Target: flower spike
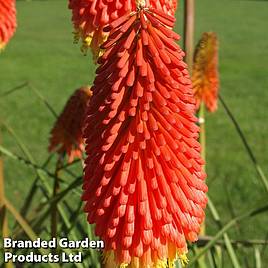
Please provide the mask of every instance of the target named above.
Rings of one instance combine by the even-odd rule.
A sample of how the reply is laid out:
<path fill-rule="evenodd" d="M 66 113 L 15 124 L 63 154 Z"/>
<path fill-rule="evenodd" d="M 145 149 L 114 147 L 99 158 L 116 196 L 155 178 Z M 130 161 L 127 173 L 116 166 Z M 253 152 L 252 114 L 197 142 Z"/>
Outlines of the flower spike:
<path fill-rule="evenodd" d="M 76 90 L 70 98 L 66 104 L 63 111 L 58 118 L 51 132 L 49 151 L 56 151 L 59 153 L 66 153 L 68 156 L 68 163 L 73 162 L 74 158 L 78 158 L 82 159 L 82 155 L 84 150 L 84 140 L 82 134 L 86 111 L 87 104 L 92 94 L 90 88 L 91 87 L 86 86 Z"/>
<path fill-rule="evenodd" d="M 72 19 L 75 31 L 75 42 L 79 42 L 80 38 L 82 41 L 82 45 L 81 49 L 85 54 L 90 47 L 92 51 L 96 61 L 100 53 L 100 45 L 107 39 L 108 33 L 103 31 L 104 26 L 109 24 L 127 14 L 136 11 L 137 7 L 136 0 L 112 0 L 108 1 L 104 0 L 69 0 L 69 7 L 72 11 Z M 174 15 L 175 11 L 177 7 L 177 0 L 142 0 L 143 4 L 147 6 L 151 6 L 155 8 L 160 9 L 165 13 Z"/>
<path fill-rule="evenodd" d="M 204 162 L 201 158 L 198 137 L 199 128 L 196 124 L 195 105 L 191 82 L 186 65 L 183 61 L 184 53 L 176 42 L 179 36 L 170 29 L 174 26 L 175 18 L 158 9 L 145 7 L 118 19 L 108 25 L 107 29 L 110 33 L 107 41 L 103 43 L 104 54 L 98 60 L 99 66 L 96 71 L 96 77 L 92 88 L 93 94 L 88 107 L 85 132 L 87 158 L 85 162 L 84 190 L 83 199 L 86 203 L 85 210 L 88 214 L 88 222 L 96 224 L 96 234 L 106 242 L 105 253 L 107 262 L 111 263 L 111 257 L 116 264 L 114 267 L 146 268 L 151 267 L 170 267 L 178 255 L 186 262 L 187 241 L 196 241 L 200 226 L 204 219 L 204 209 L 207 203 L 205 179 L 206 175 L 203 171 Z"/>
<path fill-rule="evenodd" d="M 215 112 L 217 109 L 217 105 L 219 85 L 218 60 L 218 41 L 216 33 L 212 32 L 204 32 L 196 48 L 194 60 L 193 71 L 192 79 L 194 92 L 197 103 L 197 109 L 199 109 L 200 104 L 203 100 L 209 112 Z"/>
<path fill-rule="evenodd" d="M 3 49 L 13 35 L 15 31 L 17 25 L 16 22 L 16 15 L 15 0 L 0 0 L 0 50 Z"/>

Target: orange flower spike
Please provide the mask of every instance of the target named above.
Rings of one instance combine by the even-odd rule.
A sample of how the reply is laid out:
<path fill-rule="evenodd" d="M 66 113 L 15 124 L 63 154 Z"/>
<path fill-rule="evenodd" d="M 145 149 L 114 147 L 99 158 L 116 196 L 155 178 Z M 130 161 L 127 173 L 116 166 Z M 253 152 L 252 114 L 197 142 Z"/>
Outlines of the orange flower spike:
<path fill-rule="evenodd" d="M 99 46 L 107 39 L 108 33 L 103 31 L 103 27 L 108 24 L 108 25 L 115 20 L 121 18 L 125 15 L 136 10 L 136 5 L 135 0 L 113 0 L 109 1 L 103 0 L 69 0 L 69 7 L 72 11 L 72 20 L 74 25 L 75 33 L 75 42 L 79 42 L 80 38 L 82 41 L 82 45 L 81 49 L 85 54 L 89 48 L 91 48 L 96 61 L 101 51 Z M 176 7 L 176 0 L 152 0 L 147 2 L 149 2 L 150 6 L 160 9 L 169 14 L 174 14 Z"/>
<path fill-rule="evenodd" d="M 200 106 L 200 104 L 203 100 L 209 112 L 215 112 L 217 109 L 218 94 L 219 86 L 218 60 L 218 41 L 216 33 L 211 32 L 203 33 L 202 37 L 198 44 L 196 48 L 194 60 L 193 72 L 192 79 L 193 83 L 193 87 L 197 104 L 197 110 Z"/>
<path fill-rule="evenodd" d="M 5 46 L 13 35 L 15 31 L 17 25 L 16 22 L 16 15 L 15 0 L 0 0 L 0 50 L 5 47 Z"/>
<path fill-rule="evenodd" d="M 74 92 L 66 104 L 63 111 L 58 118 L 51 132 L 49 151 L 56 151 L 59 153 L 66 153 L 68 156 L 68 162 L 73 162 L 74 158 L 78 158 L 82 159 L 82 155 L 84 150 L 84 141 L 82 133 L 83 129 L 84 122 L 86 114 L 86 107 L 89 100 L 92 94 L 90 88 L 91 87 L 82 87 Z"/>
<path fill-rule="evenodd" d="M 199 128 L 196 124 L 195 104 L 190 77 L 183 61 L 184 53 L 175 41 L 179 36 L 169 29 L 174 23 L 175 19 L 159 10 L 142 6 L 143 2 L 139 1 L 138 9 L 123 19 L 119 18 L 104 29 L 110 32 L 110 36 L 102 46 L 105 52 L 98 60 L 99 66 L 96 71 L 97 75 L 92 88 L 93 94 L 88 107 L 85 132 L 87 158 L 85 162 L 84 190 L 83 199 L 86 203 L 85 210 L 88 214 L 88 222 L 96 224 L 96 234 L 105 241 L 105 257 L 109 264 L 115 262 L 118 267 L 146 268 L 151 267 L 165 267 L 172 264 L 178 255 L 185 261 L 187 249 L 186 240 L 196 241 L 200 226 L 204 219 L 204 209 L 207 203 L 205 179 L 207 175 L 202 171 L 204 162 L 201 158 L 198 137 Z"/>

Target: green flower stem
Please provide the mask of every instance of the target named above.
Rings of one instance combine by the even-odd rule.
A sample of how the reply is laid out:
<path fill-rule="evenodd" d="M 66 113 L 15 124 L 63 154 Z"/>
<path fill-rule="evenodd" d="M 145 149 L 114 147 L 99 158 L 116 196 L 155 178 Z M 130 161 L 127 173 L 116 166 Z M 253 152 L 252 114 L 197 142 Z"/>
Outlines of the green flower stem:
<path fill-rule="evenodd" d="M 5 199 L 4 180 L 3 164 L 3 160 L 0 153 L 0 236 L 4 237 L 8 237 L 9 235 L 8 222 L 7 209 L 6 211 Z M 14 265 L 10 262 L 4 265 L 4 267 L 8 268 L 12 268 L 13 266 Z M 1 142 L 1 135 L 0 137 L 0 144 Z"/>
<path fill-rule="evenodd" d="M 59 174 L 63 164 L 64 155 L 60 154 L 58 160 L 56 164 L 56 168 L 55 173 L 53 191 L 52 198 L 56 197 L 60 190 L 60 187 Z M 57 232 L 58 210 L 58 206 L 57 201 L 53 203 L 52 202 L 51 211 L 51 237 L 53 238 L 57 238 Z"/>
<path fill-rule="evenodd" d="M 231 228 L 238 222 L 240 222 L 248 218 L 257 216 L 258 215 L 263 213 L 267 213 L 268 209 L 268 204 L 265 205 L 265 206 L 251 210 L 235 218 L 230 221 L 225 225 L 223 227 L 213 238 L 213 239 L 208 242 L 205 247 L 202 248 L 197 255 L 193 257 L 190 261 L 189 266 L 190 267 L 196 263 L 199 259 L 202 256 L 216 244 L 227 231 Z"/>
<path fill-rule="evenodd" d="M 15 219 L 20 225 L 23 229 L 29 238 L 33 241 L 35 241 L 38 237 L 27 222 L 16 209 L 9 201 L 9 200 L 6 199 L 5 201 L 6 207 L 11 214 L 12 214 Z M 37 250 L 43 255 L 48 255 L 49 253 L 49 251 L 45 249 L 41 248 Z M 59 265 L 54 263 L 49 263 L 48 266 L 52 267 L 59 268 Z"/>
<path fill-rule="evenodd" d="M 195 10 L 195 0 L 185 0 L 184 7 L 184 49 L 186 53 L 185 60 L 188 66 L 189 73 L 191 74 L 192 72 L 193 63 L 194 47 L 194 30 Z"/>
<path fill-rule="evenodd" d="M 258 162 L 242 130 L 238 123 L 233 114 L 224 100 L 222 96 L 219 96 L 219 99 L 223 107 L 230 119 L 234 125 L 237 132 L 241 139 L 250 158 L 253 163 L 257 173 L 259 176 L 263 184 L 266 191 L 268 192 L 268 180 Z"/>
<path fill-rule="evenodd" d="M 186 55 L 185 60 L 188 66 L 188 70 L 190 75 L 192 74 L 193 65 L 194 47 L 194 33 L 195 13 L 195 0 L 185 0 L 184 5 L 184 48 Z M 199 260 L 198 258 L 198 264 L 199 268 L 204 268 L 206 267 L 205 263 L 205 259 L 203 255 Z"/>
<path fill-rule="evenodd" d="M 205 107 L 204 102 L 201 102 L 200 107 L 198 114 L 199 121 L 200 131 L 199 141 L 201 146 L 201 155 L 203 160 L 206 161 L 206 137 L 205 120 Z M 205 235 L 206 231 L 205 221 L 204 221 L 201 227 L 200 235 Z M 205 172 L 205 165 L 203 168 Z"/>

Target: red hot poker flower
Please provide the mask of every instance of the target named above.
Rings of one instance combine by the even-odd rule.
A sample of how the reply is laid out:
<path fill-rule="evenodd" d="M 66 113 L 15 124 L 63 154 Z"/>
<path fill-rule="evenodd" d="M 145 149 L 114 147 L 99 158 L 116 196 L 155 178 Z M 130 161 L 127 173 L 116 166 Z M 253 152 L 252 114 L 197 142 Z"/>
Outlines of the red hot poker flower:
<path fill-rule="evenodd" d="M 177 254 L 182 257 L 187 251 L 186 240 L 195 241 L 204 217 L 204 211 L 207 201 L 206 195 L 207 187 L 204 182 L 206 176 L 202 168 L 204 163 L 200 156 L 200 145 L 197 140 L 199 128 L 196 124 L 195 109 L 195 101 L 192 90 L 190 78 L 183 59 L 184 53 L 175 42 L 180 37 L 170 29 L 174 25 L 175 19 L 159 10 L 139 7 L 136 12 L 129 13 L 110 24 L 103 30 L 110 31 L 110 36 L 102 46 L 105 51 L 98 61 L 100 65 L 96 71 L 96 77 L 92 88 L 93 94 L 88 108 L 85 132 L 87 158 L 85 162 L 84 191 L 83 200 L 86 201 L 85 210 L 88 214 L 88 223 L 96 223 L 96 235 L 100 236 L 106 243 L 105 253 L 114 255 L 117 265 L 127 267 L 165 267 L 168 262 L 172 263 Z"/>
<path fill-rule="evenodd" d="M 193 73 L 192 77 L 193 85 L 194 92 L 197 103 L 197 110 L 202 102 L 203 100 L 207 108 L 211 112 L 215 112 L 217 109 L 217 105 L 219 85 L 218 60 L 218 41 L 216 33 L 212 32 L 204 32 L 196 48 L 194 60 Z"/>
<path fill-rule="evenodd" d="M 73 162 L 74 158 L 78 158 L 82 159 L 82 154 L 84 150 L 84 141 L 82 132 L 86 113 L 86 107 L 89 100 L 92 94 L 90 88 L 91 87 L 82 87 L 74 92 L 66 104 L 63 111 L 58 118 L 51 132 L 49 151 L 55 151 L 55 150 L 59 153 L 67 153 L 68 157 L 68 162 Z"/>
<path fill-rule="evenodd" d="M 172 2 L 174 13 L 175 13 L 176 9 L 177 11 L 177 5 L 178 7 L 179 0 L 169 0 Z M 173 14 L 173 15 L 174 15 L 175 14 Z"/>
<path fill-rule="evenodd" d="M 5 46 L 13 35 L 15 31 L 16 27 L 16 15 L 15 0 L 0 0 L 0 51 Z"/>
<path fill-rule="evenodd" d="M 109 0 L 111 1 L 103 0 L 69 0 L 69 7 L 72 11 L 72 20 L 74 25 L 75 31 L 75 42 L 77 42 L 81 39 L 83 43 L 81 50 L 85 53 L 90 46 L 95 57 L 97 59 L 100 51 L 99 46 L 107 39 L 108 33 L 103 33 L 103 27 L 106 25 L 132 11 L 136 11 L 136 0 Z M 148 0 L 150 6 L 160 9 L 169 14 L 174 14 L 177 4 L 177 0 Z"/>

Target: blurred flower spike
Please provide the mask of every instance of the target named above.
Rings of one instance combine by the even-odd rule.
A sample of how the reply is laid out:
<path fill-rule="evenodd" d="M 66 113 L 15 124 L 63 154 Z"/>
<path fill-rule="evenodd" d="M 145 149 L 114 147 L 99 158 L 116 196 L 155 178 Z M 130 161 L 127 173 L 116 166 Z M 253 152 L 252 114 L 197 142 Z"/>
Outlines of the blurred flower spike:
<path fill-rule="evenodd" d="M 100 53 L 100 45 L 107 39 L 108 33 L 103 31 L 103 27 L 106 25 L 132 11 L 135 11 L 136 7 L 135 0 L 112 0 L 108 1 L 98 0 L 69 0 L 69 7 L 72 11 L 72 19 L 74 27 L 75 40 L 76 44 L 81 38 L 82 42 L 82 46 L 81 48 L 82 52 L 86 54 L 87 50 L 91 48 L 95 60 L 97 59 Z M 177 5 L 177 0 L 149 0 L 150 6 L 163 10 L 165 13 L 174 15 Z"/>
<path fill-rule="evenodd" d="M 153 267 L 172 267 L 177 256 L 186 263 L 187 240 L 193 242 L 197 240 L 201 225 L 205 216 L 204 211 L 207 201 L 206 193 L 207 189 L 205 182 L 206 175 L 203 171 L 204 162 L 200 155 L 200 145 L 197 140 L 199 135 L 199 128 L 196 124 L 195 105 L 191 81 L 183 59 L 184 53 L 176 42 L 180 38 L 172 29 L 176 19 L 161 10 L 146 6 L 146 1 L 139 0 L 135 12 L 129 12 L 106 26 L 103 31 L 111 32 L 108 39 L 102 46 L 104 53 L 98 60 L 99 66 L 96 71 L 96 76 L 92 90 L 93 94 L 88 108 L 85 131 L 87 158 L 85 162 L 84 190 L 83 199 L 86 203 L 85 210 L 88 214 L 88 222 L 96 225 L 95 233 L 105 241 L 105 259 L 108 264 L 115 263 L 112 267 L 148 268 Z"/>
<path fill-rule="evenodd" d="M 13 35 L 16 29 L 17 24 L 16 23 L 16 15 L 15 0 L 0 0 L 0 50 L 4 48 L 9 41 Z"/>
<path fill-rule="evenodd" d="M 199 109 L 201 102 L 204 102 L 209 112 L 215 112 L 217 109 L 218 96 L 219 84 L 218 61 L 218 39 L 216 33 L 212 32 L 204 32 L 202 37 L 197 46 L 195 52 L 193 71 L 192 79 L 194 92 L 197 103 L 197 109 Z"/>
<path fill-rule="evenodd" d="M 65 105 L 64 109 L 58 118 L 51 132 L 49 150 L 50 152 L 55 151 L 61 154 L 67 154 L 69 163 L 73 161 L 76 157 L 82 159 L 83 154 L 84 150 L 83 127 L 86 114 L 87 104 L 92 94 L 89 85 L 76 90 Z"/>

